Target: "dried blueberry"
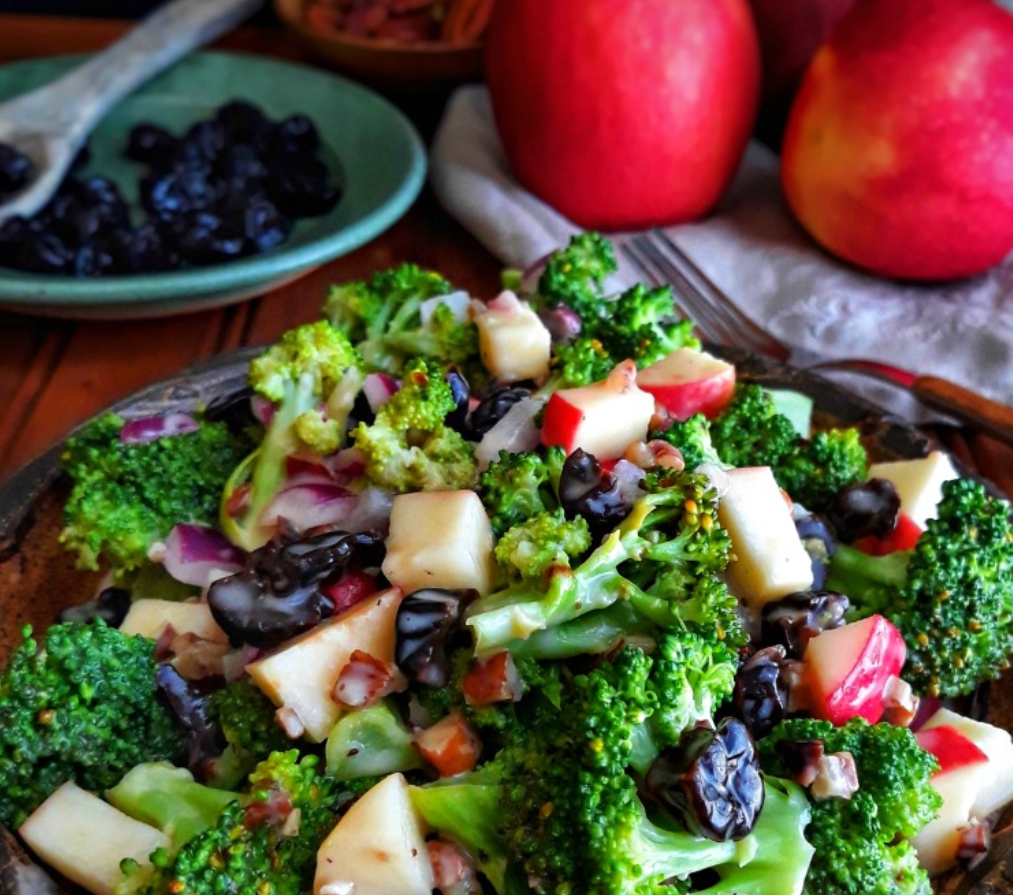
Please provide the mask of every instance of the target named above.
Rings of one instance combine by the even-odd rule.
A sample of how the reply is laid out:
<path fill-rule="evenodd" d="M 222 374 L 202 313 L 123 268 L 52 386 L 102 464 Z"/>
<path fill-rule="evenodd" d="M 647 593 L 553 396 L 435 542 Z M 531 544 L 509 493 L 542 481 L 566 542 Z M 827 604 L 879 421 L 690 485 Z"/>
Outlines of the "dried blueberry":
<path fill-rule="evenodd" d="M 179 140 L 164 129 L 154 124 L 146 123 L 135 126 L 129 133 L 125 155 L 131 159 L 152 166 L 165 166 L 171 161 L 177 150 Z"/>
<path fill-rule="evenodd" d="M 753 738 L 740 720 L 728 717 L 721 720 L 716 728 L 698 727 L 687 732 L 676 746 L 664 750 L 649 768 L 645 782 L 647 793 L 678 818 L 694 833 L 715 841 L 740 840 L 753 830 L 764 802 L 764 788 Z"/>
<path fill-rule="evenodd" d="M 494 427 L 507 413 L 511 407 L 530 396 L 532 390 L 522 387 L 507 385 L 498 385 L 492 387 L 483 393 L 469 419 L 469 427 L 475 438 L 479 439 Z"/>
<path fill-rule="evenodd" d="M 247 204 L 242 217 L 242 230 L 249 247 L 253 252 L 262 252 L 276 247 L 284 242 L 290 232 L 291 224 L 267 198 L 254 196 Z"/>
<path fill-rule="evenodd" d="M 782 668 L 786 655 L 784 647 L 779 645 L 763 648 L 747 658 L 736 674 L 733 699 L 738 715 L 757 739 L 764 737 L 782 720 L 788 715 L 789 684 Z"/>
<path fill-rule="evenodd" d="M 277 537 L 251 554 L 243 571 L 214 582 L 209 589 L 208 602 L 213 616 L 235 645 L 248 644 L 268 649 L 312 627 L 334 613 L 334 602 L 321 589 L 339 577 L 344 569 L 354 562 L 359 567 L 379 566 L 383 555 L 383 540 L 377 533 L 352 533 L 328 529 L 290 542 Z"/>
<path fill-rule="evenodd" d="M 20 245 L 15 261 L 17 267 L 28 272 L 51 274 L 64 274 L 70 272 L 74 255 L 71 249 L 55 234 L 46 232 L 31 236 Z"/>
<path fill-rule="evenodd" d="M 470 386 L 464 375 L 455 368 L 450 368 L 445 375 L 446 380 L 451 389 L 451 393 L 455 403 L 455 409 L 445 417 L 445 424 L 459 432 L 467 432 L 467 420 L 470 401 Z"/>
<path fill-rule="evenodd" d="M 618 480 L 610 474 L 605 472 L 596 457 L 578 448 L 565 461 L 560 475 L 559 498 L 564 510 L 569 517 L 582 516 L 587 522 L 593 534 L 599 536 L 610 531 L 630 513 L 631 505 L 621 492 Z"/>
<path fill-rule="evenodd" d="M 296 217 L 311 217 L 325 214 L 335 206 L 341 195 L 340 189 L 327 182 L 326 175 L 320 176 L 287 166 L 279 169 L 273 169 L 269 185 L 269 196 L 283 213 Z"/>
<path fill-rule="evenodd" d="M 761 636 L 763 644 L 782 645 L 793 659 L 802 659 L 808 641 L 823 631 L 839 627 L 845 623 L 845 614 L 849 605 L 847 597 L 841 594 L 829 591 L 807 591 L 795 593 L 781 599 L 764 604 L 761 616 Z"/>
<path fill-rule="evenodd" d="M 181 257 L 193 265 L 200 266 L 221 263 L 243 255 L 246 245 L 246 240 L 243 234 L 225 222 L 217 215 L 208 211 L 194 211 L 184 215 L 181 221 L 177 241 L 177 247 Z"/>
<path fill-rule="evenodd" d="M 307 116 L 298 114 L 286 118 L 277 125 L 275 134 L 280 143 L 289 149 L 301 152 L 313 152 L 319 147 L 320 141 L 318 132 L 314 124 Z"/>
<path fill-rule="evenodd" d="M 158 696 L 184 732 L 184 742 L 187 766 L 199 781 L 206 781 L 214 760 L 220 755 L 225 745 L 219 726 L 212 718 L 207 697 L 190 685 L 171 664 L 163 663 L 158 666 L 155 676 L 155 684 Z"/>
<path fill-rule="evenodd" d="M 60 622 L 76 622 L 89 623 L 97 619 L 101 619 L 111 627 L 119 627 L 125 618 L 131 606 L 131 595 L 129 590 L 116 587 L 109 587 L 102 590 L 95 599 L 82 604 L 70 607 L 61 612 L 59 618 Z"/>
<path fill-rule="evenodd" d="M 36 167 L 30 158 L 8 144 L 0 143 L 0 198 L 16 193 L 25 187 L 35 175 Z"/>
<path fill-rule="evenodd" d="M 445 686 L 449 678 L 448 642 L 459 625 L 463 597 L 457 592 L 432 588 L 416 591 L 404 598 L 398 609 L 396 624 L 396 637 L 395 659 L 399 668 L 409 679 L 433 687 Z"/>
<path fill-rule="evenodd" d="M 813 575 L 812 589 L 819 589 L 824 586 L 827 576 L 827 568 L 836 546 L 836 541 L 828 522 L 821 516 L 802 510 L 801 506 L 796 504 L 793 512 L 796 531 L 810 559 Z"/>
<path fill-rule="evenodd" d="M 867 535 L 884 538 L 893 531 L 900 508 L 900 498 L 893 483 L 885 479 L 875 478 L 845 488 L 837 494 L 826 514 L 840 540 L 849 544 Z"/>
<path fill-rule="evenodd" d="M 247 144 L 255 142 L 268 128 L 268 121 L 259 109 L 250 103 L 239 100 L 234 100 L 222 106 L 218 111 L 216 117 L 221 123 L 232 142 Z"/>

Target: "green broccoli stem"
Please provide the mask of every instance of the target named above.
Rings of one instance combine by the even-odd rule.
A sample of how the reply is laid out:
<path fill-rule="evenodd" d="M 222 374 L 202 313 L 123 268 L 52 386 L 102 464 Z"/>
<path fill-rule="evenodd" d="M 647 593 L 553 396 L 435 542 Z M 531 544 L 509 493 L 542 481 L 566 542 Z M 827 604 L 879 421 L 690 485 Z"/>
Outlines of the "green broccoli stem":
<path fill-rule="evenodd" d="M 611 606 L 588 614 L 557 626 L 534 632 L 528 639 L 513 641 L 506 646 L 516 659 L 555 660 L 566 659 L 582 655 L 599 655 L 609 652 L 621 642 L 636 638 L 652 638 L 656 631 L 656 626 L 635 610 L 628 601 L 619 601 Z"/>
<path fill-rule="evenodd" d="M 909 563 L 913 555 L 913 551 L 900 551 L 880 556 L 873 556 L 851 546 L 842 544 L 836 547 L 830 559 L 825 588 L 847 595 L 854 609 L 861 609 L 862 615 L 889 609 L 892 595 L 906 583 Z"/>
<path fill-rule="evenodd" d="M 574 570 L 561 566 L 551 571 L 547 588 L 541 589 L 538 582 L 526 581 L 476 601 L 470 608 L 467 623 L 475 636 L 476 653 L 483 654 L 499 649 L 516 640 L 526 640 L 535 632 L 556 626 L 638 595 L 646 596 L 641 589 L 616 571 L 624 561 L 639 559 L 649 544 L 638 531 L 654 507 L 647 499 L 642 499 L 619 527 L 609 534 L 598 548 Z"/>
<path fill-rule="evenodd" d="M 287 384 L 285 394 L 275 412 L 261 445 L 242 462 L 230 478 L 223 494 L 221 521 L 222 529 L 230 541 L 249 552 L 260 547 L 269 540 L 269 533 L 261 523 L 263 514 L 285 480 L 285 465 L 287 457 L 297 449 L 298 441 L 294 433 L 294 426 L 300 415 L 315 408 L 318 402 L 312 375 L 305 373 L 294 382 Z M 251 483 L 247 506 L 239 517 L 234 516 L 227 511 L 230 496 L 247 480 Z"/>

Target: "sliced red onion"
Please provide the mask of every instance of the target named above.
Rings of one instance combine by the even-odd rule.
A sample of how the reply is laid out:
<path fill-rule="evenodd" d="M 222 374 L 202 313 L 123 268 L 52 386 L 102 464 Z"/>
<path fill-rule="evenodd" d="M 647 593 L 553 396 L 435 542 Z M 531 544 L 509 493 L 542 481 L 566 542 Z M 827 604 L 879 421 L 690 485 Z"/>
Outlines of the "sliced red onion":
<path fill-rule="evenodd" d="M 251 397 L 251 410 L 255 418 L 266 427 L 270 425 L 276 410 L 276 405 L 271 401 L 262 395 L 256 394 Z"/>
<path fill-rule="evenodd" d="M 342 449 L 336 454 L 325 458 L 324 463 L 334 480 L 343 484 L 347 484 L 363 476 L 365 469 L 365 455 L 360 449 L 353 447 Z"/>
<path fill-rule="evenodd" d="M 497 457 L 502 449 L 513 453 L 533 450 L 539 444 L 540 434 L 535 422 L 535 418 L 545 402 L 541 399 L 529 397 L 516 402 L 506 413 L 484 436 L 474 450 L 479 467 L 482 471 Z"/>
<path fill-rule="evenodd" d="M 373 414 L 399 390 L 400 386 L 398 382 L 390 376 L 384 373 L 371 373 L 363 380 L 362 391 Z"/>
<path fill-rule="evenodd" d="M 392 493 L 381 488 L 370 486 L 357 494 L 357 503 L 342 523 L 347 531 L 353 532 L 377 531 L 384 535 L 388 531 L 393 501 Z"/>
<path fill-rule="evenodd" d="M 301 532 L 320 525 L 335 525 L 343 522 L 358 502 L 358 498 L 343 487 L 332 482 L 323 483 L 315 482 L 287 487 L 276 495 L 266 509 L 261 521 L 265 526 L 272 526 L 282 519 Z"/>
<path fill-rule="evenodd" d="M 420 315 L 423 325 L 428 325 L 436 309 L 441 306 L 447 307 L 457 322 L 464 322 L 468 321 L 471 302 L 471 298 L 469 294 L 463 291 L 456 291 L 448 294 L 424 300 L 420 306 Z"/>
<path fill-rule="evenodd" d="M 526 302 L 522 302 L 514 292 L 510 290 L 505 290 L 487 303 L 487 309 L 507 313 L 518 312 L 527 308 L 528 306 Z"/>
<path fill-rule="evenodd" d="M 164 438 L 193 433 L 199 429 L 199 424 L 193 416 L 183 413 L 171 413 L 160 416 L 148 417 L 131 420 L 125 423 L 119 434 L 121 444 L 146 444 Z"/>
<path fill-rule="evenodd" d="M 619 459 L 614 465 L 611 472 L 617 483 L 617 490 L 616 494 L 623 504 L 630 505 L 646 493 L 641 485 L 645 477 L 645 471 L 634 463 L 624 459 Z"/>
<path fill-rule="evenodd" d="M 180 523 L 173 527 L 166 539 L 161 561 L 166 570 L 175 580 L 204 589 L 217 579 L 241 571 L 244 561 L 244 553 L 228 541 L 225 536 L 216 530 L 203 526 L 186 523 Z"/>
<path fill-rule="evenodd" d="M 231 682 L 237 681 L 245 675 L 247 666 L 261 656 L 262 650 L 251 645 L 245 645 L 227 653 L 223 659 L 223 674 L 226 681 Z"/>

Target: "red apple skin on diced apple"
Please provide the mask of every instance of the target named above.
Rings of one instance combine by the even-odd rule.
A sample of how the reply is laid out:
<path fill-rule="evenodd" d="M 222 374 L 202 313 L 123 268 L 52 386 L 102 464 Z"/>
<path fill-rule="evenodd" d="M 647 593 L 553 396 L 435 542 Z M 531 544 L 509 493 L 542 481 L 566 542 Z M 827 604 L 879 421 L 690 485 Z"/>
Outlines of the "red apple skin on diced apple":
<path fill-rule="evenodd" d="M 921 748 L 935 756 L 939 764 L 937 775 L 944 774 L 966 766 L 987 762 L 989 757 L 979 746 L 951 725 L 941 725 L 937 727 L 920 730 L 915 733 L 916 740 Z"/>
<path fill-rule="evenodd" d="M 542 443 L 547 446 L 560 445 L 568 455 L 575 449 L 580 426 L 584 418 L 583 411 L 569 402 L 557 392 L 551 396 L 546 406 L 541 433 Z"/>
<path fill-rule="evenodd" d="M 656 401 L 681 422 L 699 412 L 711 419 L 727 406 L 734 393 L 736 381 L 735 366 L 706 353 L 683 347 L 673 352 L 661 360 L 638 372 L 637 384 L 643 390 L 653 395 Z"/>
<path fill-rule="evenodd" d="M 809 641 L 804 659 L 812 699 L 811 710 L 813 715 L 840 726 L 856 716 L 875 724 L 881 719 L 884 709 L 883 692 L 889 678 L 899 675 L 906 658 L 906 648 L 901 634 L 893 624 L 881 616 L 876 615 L 838 628 L 825 631 Z"/>

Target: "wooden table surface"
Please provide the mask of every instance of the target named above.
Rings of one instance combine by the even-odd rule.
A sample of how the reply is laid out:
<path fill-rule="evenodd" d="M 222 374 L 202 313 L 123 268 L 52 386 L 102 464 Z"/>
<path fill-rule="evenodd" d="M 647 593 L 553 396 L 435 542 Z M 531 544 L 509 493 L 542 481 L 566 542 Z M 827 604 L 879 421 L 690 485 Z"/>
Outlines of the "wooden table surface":
<path fill-rule="evenodd" d="M 479 296 L 490 295 L 498 283 L 499 263 L 441 209 L 426 191 L 397 225 L 364 247 L 275 292 L 227 308 L 161 319 L 117 322 L 54 320 L 0 313 L 0 481 L 62 438 L 71 427 L 118 399 L 202 359 L 242 347 L 270 342 L 290 326 L 316 318 L 329 284 L 363 276 L 391 264 L 410 261 L 440 270 L 453 282 Z M 26 58 L 100 49 L 122 34 L 128 23 L 113 21 L 0 15 L 0 63 Z M 1013 495 L 1013 451 L 977 434 L 949 428 L 934 431 L 946 448 Z M 220 48 L 272 55 L 311 63 L 292 36 L 282 31 L 242 28 L 220 41 Z M 399 98 L 399 104 L 427 130 L 433 123 L 433 97 Z"/>

